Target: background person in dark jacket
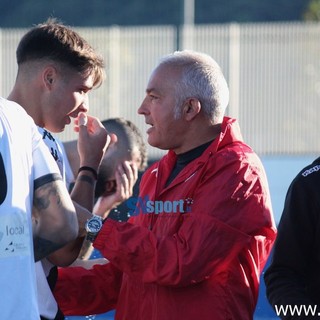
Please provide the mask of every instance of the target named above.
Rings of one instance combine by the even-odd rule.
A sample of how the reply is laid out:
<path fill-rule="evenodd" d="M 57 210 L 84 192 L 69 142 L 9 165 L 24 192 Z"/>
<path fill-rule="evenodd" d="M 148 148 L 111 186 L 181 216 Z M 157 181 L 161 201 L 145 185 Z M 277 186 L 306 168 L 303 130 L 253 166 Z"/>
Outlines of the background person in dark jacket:
<path fill-rule="evenodd" d="M 264 276 L 267 292 L 268 299 L 278 315 L 283 319 L 314 319 L 313 315 L 319 317 L 320 307 L 320 157 L 313 162 L 313 163 L 301 170 L 292 182 L 288 190 L 282 215 L 279 225 L 277 239 L 275 245 L 271 264 Z"/>

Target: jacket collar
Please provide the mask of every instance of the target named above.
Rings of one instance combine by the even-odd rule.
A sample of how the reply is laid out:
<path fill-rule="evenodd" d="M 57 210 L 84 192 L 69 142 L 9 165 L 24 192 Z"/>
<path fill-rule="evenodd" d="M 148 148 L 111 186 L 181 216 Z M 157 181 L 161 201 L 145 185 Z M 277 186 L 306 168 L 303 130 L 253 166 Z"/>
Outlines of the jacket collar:
<path fill-rule="evenodd" d="M 157 171 L 158 176 L 157 187 L 164 191 L 178 184 L 187 180 L 193 176 L 200 168 L 204 166 L 206 162 L 220 150 L 234 143 L 243 141 L 239 126 L 237 120 L 229 117 L 224 117 L 221 128 L 221 131 L 217 138 L 213 141 L 200 157 L 197 158 L 187 165 L 178 175 L 167 188 L 164 188 L 165 183 L 169 176 L 176 162 L 177 158 L 176 154 L 171 150 L 159 161 Z"/>

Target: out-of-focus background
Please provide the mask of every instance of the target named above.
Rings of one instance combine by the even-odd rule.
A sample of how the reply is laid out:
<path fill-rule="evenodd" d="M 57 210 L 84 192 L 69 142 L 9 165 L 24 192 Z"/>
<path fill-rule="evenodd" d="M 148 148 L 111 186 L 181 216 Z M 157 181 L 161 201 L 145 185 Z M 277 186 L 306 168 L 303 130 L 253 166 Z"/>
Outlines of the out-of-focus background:
<path fill-rule="evenodd" d="M 30 0 L 26 1 L 16 0 L 7 1 L 0 0 L 0 95 L 5 96 L 9 94 L 15 80 L 16 71 L 15 50 L 19 40 L 27 29 L 51 16 L 57 17 L 64 23 L 73 27 L 83 35 L 106 60 L 107 79 L 101 87 L 90 94 L 90 112 L 102 119 L 109 117 L 122 116 L 133 121 L 145 132 L 144 117 L 137 115 L 137 110 L 143 98 L 149 75 L 161 56 L 178 49 L 193 49 L 205 52 L 214 57 L 221 66 L 230 86 L 231 98 L 227 115 L 238 118 L 245 140 L 261 155 L 301 155 L 318 153 L 319 147 L 317 136 L 318 130 L 320 87 L 320 0 L 271 0 L 267 1 L 247 0 L 166 0 L 156 1 L 152 4 L 146 0 L 119 0 L 115 1 L 101 0 L 84 1 L 80 0 Z M 61 136 L 61 140 L 67 140 L 75 137 L 71 125 Z M 158 158 L 162 153 L 154 148 L 149 148 L 149 158 Z"/>
<path fill-rule="evenodd" d="M 292 179 L 302 168 L 316 158 L 320 149 L 318 134 L 320 112 L 320 0 L 271 0 L 267 1 L 251 0 L 156 0 L 152 3 L 148 0 L 90 0 L 27 0 L 0 0 L 0 96 L 7 97 L 14 83 L 16 72 L 15 49 L 21 37 L 27 29 L 51 16 L 59 19 L 64 23 L 73 27 L 106 59 L 107 79 L 101 87 L 90 94 L 90 113 L 102 119 L 119 116 L 129 119 L 139 126 L 145 137 L 146 126 L 143 117 L 136 114 L 144 95 L 149 75 L 161 56 L 179 49 L 192 49 L 208 53 L 220 64 L 229 83 L 231 98 L 227 114 L 239 120 L 244 139 L 261 157 L 268 175 L 276 223 L 280 219 L 286 191 Z M 264 284 L 262 280 L 255 320 L 277 319 L 265 297 Z M 71 126 L 58 137 L 64 141 L 76 138 Z M 164 152 L 148 147 L 150 161 L 158 159 Z M 113 312 L 95 318 L 97 319 L 113 319 Z"/>

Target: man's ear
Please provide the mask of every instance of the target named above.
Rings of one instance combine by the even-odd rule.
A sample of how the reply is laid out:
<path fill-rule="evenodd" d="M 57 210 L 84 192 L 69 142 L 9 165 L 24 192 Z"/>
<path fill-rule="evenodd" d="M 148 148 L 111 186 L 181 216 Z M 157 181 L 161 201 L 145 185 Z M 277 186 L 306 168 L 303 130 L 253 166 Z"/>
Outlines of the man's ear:
<path fill-rule="evenodd" d="M 57 78 L 57 71 L 55 67 L 53 66 L 48 66 L 44 69 L 43 74 L 43 81 L 44 85 L 47 89 L 51 90 L 51 89 L 55 83 L 55 82 Z"/>
<path fill-rule="evenodd" d="M 200 113 L 201 109 L 201 104 L 199 100 L 195 98 L 188 98 L 185 102 L 185 104 L 183 108 L 183 113 L 184 117 L 187 121 L 191 121 L 192 120 Z"/>
<path fill-rule="evenodd" d="M 110 143 L 111 144 L 116 144 L 118 142 L 118 138 L 116 134 L 112 133 L 108 133 L 110 136 L 110 140 L 111 138 Z"/>

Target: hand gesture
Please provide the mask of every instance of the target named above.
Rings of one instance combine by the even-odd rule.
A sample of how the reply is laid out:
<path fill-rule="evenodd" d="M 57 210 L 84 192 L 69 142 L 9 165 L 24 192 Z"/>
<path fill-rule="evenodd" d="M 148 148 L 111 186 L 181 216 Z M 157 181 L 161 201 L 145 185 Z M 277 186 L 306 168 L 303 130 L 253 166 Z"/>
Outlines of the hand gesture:
<path fill-rule="evenodd" d="M 75 120 L 75 126 L 74 130 L 79 133 L 78 144 L 78 151 L 80 158 L 80 166 L 88 166 L 93 168 L 97 171 L 100 164 L 104 154 L 111 140 L 111 139 L 106 130 L 98 118 L 91 116 L 81 112 Z"/>
<path fill-rule="evenodd" d="M 107 217 L 111 209 L 115 208 L 118 205 L 132 196 L 133 192 L 133 188 L 138 178 L 138 170 L 136 165 L 127 161 L 125 161 L 118 166 L 115 174 L 116 180 L 116 190 L 114 193 L 100 196 L 95 204 L 93 212 L 98 215 L 99 215 L 104 219 Z"/>

